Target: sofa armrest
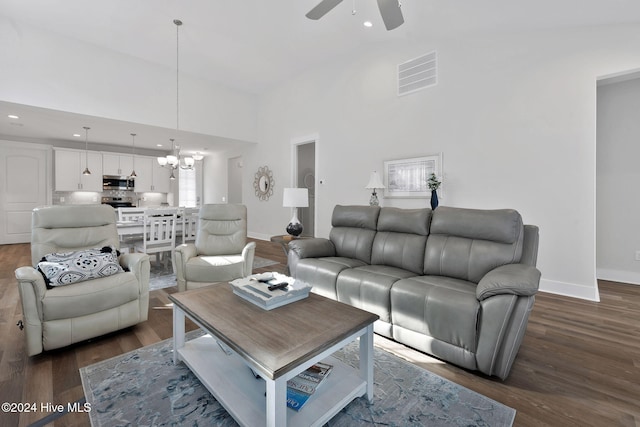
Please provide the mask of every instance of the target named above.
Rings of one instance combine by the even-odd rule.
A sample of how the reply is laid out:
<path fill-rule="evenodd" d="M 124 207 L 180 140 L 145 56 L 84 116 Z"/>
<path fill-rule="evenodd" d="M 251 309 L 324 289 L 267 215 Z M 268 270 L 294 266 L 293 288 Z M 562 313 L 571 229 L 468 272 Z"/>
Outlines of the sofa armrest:
<path fill-rule="evenodd" d="M 312 238 L 306 239 L 292 240 L 288 245 L 289 250 L 287 255 L 288 261 L 289 274 L 293 277 L 296 277 L 296 270 L 299 260 L 306 258 L 331 257 L 336 255 L 336 251 L 335 246 L 330 240 L 323 238 Z"/>
<path fill-rule="evenodd" d="M 47 289 L 46 286 L 43 275 L 32 267 L 28 266 L 26 267 L 21 267 L 15 270 L 15 276 L 21 289 L 24 290 L 23 286 L 29 286 L 39 302 L 43 299 Z"/>
<path fill-rule="evenodd" d="M 250 242 L 245 245 L 242 251 L 242 255 L 244 262 L 244 278 L 252 274 L 253 266 L 253 262 L 255 254 L 255 250 L 256 246 L 255 242 Z"/>
<path fill-rule="evenodd" d="M 187 244 L 182 244 L 176 247 L 174 253 L 175 264 L 175 268 L 177 283 L 178 290 L 181 292 L 186 290 L 186 273 L 185 268 L 188 260 L 196 256 L 197 256 L 197 249 L 194 243 L 185 243 Z"/>
<path fill-rule="evenodd" d="M 525 296 L 533 296 L 538 290 L 541 274 L 539 270 L 533 266 L 522 264 L 508 264 L 499 267 L 486 274 L 480 281 L 476 289 L 476 298 L 481 301 L 496 295 L 507 294 Z"/>
<path fill-rule="evenodd" d="M 119 256 L 119 264 L 125 269 L 133 273 L 136 277 L 141 285 L 141 290 L 141 291 L 148 290 L 149 279 L 150 275 L 150 266 L 149 255 L 142 253 L 126 253 Z M 145 282 L 147 287 L 143 288 L 142 286 Z"/>
<path fill-rule="evenodd" d="M 149 255 L 144 253 L 127 253 L 121 255 L 119 258 L 120 265 L 134 274 L 138 282 L 139 298 L 139 310 L 140 315 L 139 320 L 140 322 L 148 320 L 149 304 L 150 265 Z"/>
<path fill-rule="evenodd" d="M 334 244 L 330 240 L 323 238 L 311 238 L 309 239 L 305 239 L 293 240 L 288 244 L 289 248 L 289 253 L 293 253 L 300 259 L 307 258 L 328 257 L 335 256 L 336 253 Z"/>
<path fill-rule="evenodd" d="M 47 290 L 42 274 L 32 267 L 21 267 L 15 270 L 15 276 L 18 282 L 18 286 L 21 302 L 27 355 L 32 356 L 43 352 L 42 337 L 42 324 L 43 320 L 42 305 L 42 301 Z"/>

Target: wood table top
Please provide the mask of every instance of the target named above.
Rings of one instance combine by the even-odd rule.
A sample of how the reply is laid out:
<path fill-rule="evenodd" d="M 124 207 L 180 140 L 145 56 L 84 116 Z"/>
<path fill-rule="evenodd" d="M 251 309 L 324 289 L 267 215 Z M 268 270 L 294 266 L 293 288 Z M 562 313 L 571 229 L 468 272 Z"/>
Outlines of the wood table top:
<path fill-rule="evenodd" d="M 378 319 L 378 315 L 312 293 L 306 298 L 272 310 L 265 310 L 235 295 L 228 283 L 220 283 L 210 286 L 169 295 L 170 300 L 209 332 L 244 358 L 253 362 L 263 373 L 274 379 L 294 368 L 302 362 L 320 353 Z"/>

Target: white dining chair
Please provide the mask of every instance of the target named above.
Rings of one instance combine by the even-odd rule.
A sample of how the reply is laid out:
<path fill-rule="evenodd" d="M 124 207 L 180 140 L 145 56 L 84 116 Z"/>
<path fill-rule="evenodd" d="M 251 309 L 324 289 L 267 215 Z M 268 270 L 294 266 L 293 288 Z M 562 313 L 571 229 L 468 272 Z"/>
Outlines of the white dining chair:
<path fill-rule="evenodd" d="M 173 252 L 175 248 L 177 213 L 177 209 L 170 209 L 164 208 L 162 209 L 146 209 L 144 213 L 144 217 L 143 239 L 135 247 L 136 252 L 142 252 L 150 255 L 155 254 L 158 264 L 164 257 L 164 264 L 166 269 L 168 260 L 165 256 L 168 252 L 173 262 Z"/>
<path fill-rule="evenodd" d="M 117 207 L 118 217 L 118 221 L 143 221 L 144 211 L 145 213 L 145 208 L 135 207 Z"/>
<path fill-rule="evenodd" d="M 199 208 L 183 208 L 181 213 L 182 229 L 181 227 L 182 242 L 183 244 L 189 242 L 194 242 L 196 238 L 198 222 L 198 216 Z"/>
<path fill-rule="evenodd" d="M 145 208 L 135 207 L 119 207 L 117 210 L 117 222 L 127 222 L 131 221 L 144 222 L 144 216 Z M 135 246 L 143 240 L 143 234 L 132 234 L 120 237 L 120 242 L 121 252 L 127 253 L 135 250 Z"/>

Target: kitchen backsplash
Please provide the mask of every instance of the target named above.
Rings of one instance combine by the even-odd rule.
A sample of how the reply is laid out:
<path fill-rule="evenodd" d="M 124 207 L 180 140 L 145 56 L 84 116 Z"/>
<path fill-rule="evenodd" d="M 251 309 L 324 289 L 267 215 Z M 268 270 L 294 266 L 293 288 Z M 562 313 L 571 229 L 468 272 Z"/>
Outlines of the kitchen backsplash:
<path fill-rule="evenodd" d="M 100 204 L 103 197 L 132 197 L 134 205 L 145 207 L 146 206 L 160 206 L 168 202 L 168 195 L 159 193 L 135 193 L 128 191 L 121 191 L 111 190 L 113 191 L 95 192 L 53 192 L 52 199 L 52 203 L 55 205 L 92 204 Z"/>

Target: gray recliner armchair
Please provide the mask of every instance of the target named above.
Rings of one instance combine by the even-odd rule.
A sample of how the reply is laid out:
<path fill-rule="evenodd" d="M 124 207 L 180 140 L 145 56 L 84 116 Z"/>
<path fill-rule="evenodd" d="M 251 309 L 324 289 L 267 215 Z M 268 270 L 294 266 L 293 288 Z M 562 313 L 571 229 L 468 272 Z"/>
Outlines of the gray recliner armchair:
<path fill-rule="evenodd" d="M 178 246 L 175 251 L 176 273 L 178 290 L 183 291 L 210 285 L 219 282 L 226 282 L 250 275 L 252 271 L 255 251 L 255 242 L 247 242 L 247 213 L 245 205 L 223 204 L 207 204 L 202 207 L 198 215 L 198 225 L 195 243 L 188 243 Z"/>
<path fill-rule="evenodd" d="M 116 227 L 116 217 L 113 208 L 107 205 L 73 205 L 69 206 L 50 206 L 33 209 L 32 218 L 32 231 L 31 248 L 32 266 L 19 267 L 15 272 L 21 300 L 27 353 L 30 357 L 44 351 L 62 347 L 125 328 L 147 320 L 148 316 L 150 264 L 148 254 L 122 254 L 111 263 L 121 266 L 100 277 L 57 286 L 48 286 L 42 273 L 35 268 L 46 255 L 85 251 L 109 246 L 119 250 L 119 240 Z"/>

